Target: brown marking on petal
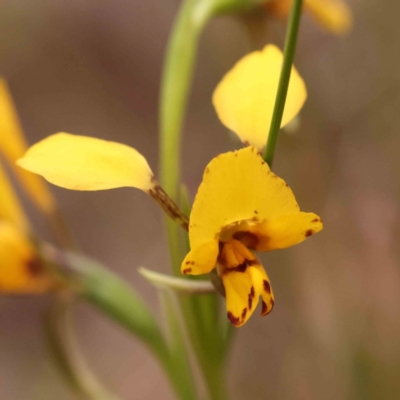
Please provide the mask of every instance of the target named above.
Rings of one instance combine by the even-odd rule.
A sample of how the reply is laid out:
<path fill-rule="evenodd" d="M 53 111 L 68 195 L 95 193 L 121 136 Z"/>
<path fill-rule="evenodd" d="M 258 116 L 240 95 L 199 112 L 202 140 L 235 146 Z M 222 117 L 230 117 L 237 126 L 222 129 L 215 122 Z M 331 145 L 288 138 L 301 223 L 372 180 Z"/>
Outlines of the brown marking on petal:
<path fill-rule="evenodd" d="M 43 272 L 43 265 L 38 257 L 35 257 L 27 262 L 26 264 L 26 268 L 29 274 L 36 277 L 42 274 Z"/>
<path fill-rule="evenodd" d="M 244 147 L 249 147 L 250 145 L 251 144 L 247 141 L 246 141 L 241 142 L 243 143 Z M 253 152 L 253 147 L 252 150 Z"/>
<path fill-rule="evenodd" d="M 247 314 L 247 308 L 244 308 L 241 315 L 242 322 L 244 321 Z"/>
<path fill-rule="evenodd" d="M 251 260 L 245 259 L 242 263 L 234 267 L 229 267 L 224 270 L 224 274 L 227 274 L 233 272 L 238 272 L 243 273 L 248 269 L 246 268 L 258 264 L 258 260 Z M 222 264 L 225 265 L 227 264 Z"/>
<path fill-rule="evenodd" d="M 244 273 L 246 270 L 248 266 L 246 259 L 244 262 L 240 264 L 235 267 L 231 268 L 228 269 L 229 272 L 239 272 Z"/>
<path fill-rule="evenodd" d="M 228 319 L 231 323 L 232 325 L 237 326 L 240 324 L 240 318 L 236 317 L 231 313 L 233 312 L 228 311 L 227 314 Z"/>
<path fill-rule="evenodd" d="M 254 286 L 253 287 L 252 285 L 251 290 L 248 296 L 248 307 L 250 311 L 252 309 L 252 305 L 254 297 L 255 297 L 255 293 Z"/>
<path fill-rule="evenodd" d="M 315 232 L 311 229 L 307 230 L 305 233 L 305 237 L 307 237 L 312 236 Z"/>
<path fill-rule="evenodd" d="M 313 219 L 311 222 L 313 223 L 320 222 L 322 221 L 318 218 Z"/>
<path fill-rule="evenodd" d="M 256 210 L 253 212 L 256 214 L 258 214 L 258 211 Z"/>
<path fill-rule="evenodd" d="M 205 173 L 209 173 L 210 171 L 209 167 L 206 167 L 205 172 Z"/>
<path fill-rule="evenodd" d="M 184 273 L 182 274 L 187 274 L 192 272 L 192 268 L 185 268 L 182 272 Z"/>
<path fill-rule="evenodd" d="M 267 162 L 263 161 L 262 160 L 261 165 L 263 165 Z"/>
<path fill-rule="evenodd" d="M 244 245 L 250 249 L 255 249 L 257 246 L 259 241 L 258 237 L 254 234 L 250 232 L 244 231 L 237 231 L 233 236 L 234 239 L 238 240 L 244 244 Z"/>
<path fill-rule="evenodd" d="M 267 280 L 263 280 L 263 285 L 264 291 L 270 295 L 271 293 L 271 288 L 270 284 Z"/>

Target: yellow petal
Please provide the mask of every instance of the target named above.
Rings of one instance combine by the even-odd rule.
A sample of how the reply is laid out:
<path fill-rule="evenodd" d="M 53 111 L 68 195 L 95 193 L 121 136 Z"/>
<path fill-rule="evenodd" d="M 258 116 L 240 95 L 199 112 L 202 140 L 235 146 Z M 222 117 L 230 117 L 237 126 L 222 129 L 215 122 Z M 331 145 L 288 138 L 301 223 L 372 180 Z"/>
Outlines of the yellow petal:
<path fill-rule="evenodd" d="M 249 147 L 237 151 L 222 154 L 213 159 L 206 168 L 203 178 L 194 202 L 190 219 L 189 233 L 191 248 L 195 248 L 202 244 L 217 239 L 223 229 L 242 221 L 259 222 L 266 220 L 272 220 L 283 215 L 299 212 L 299 207 L 291 190 L 284 181 L 271 172 L 268 166 L 260 156 L 255 148 Z"/>
<path fill-rule="evenodd" d="M 0 293 L 7 294 L 39 294 L 50 290 L 53 286 L 53 282 L 51 278 L 45 274 L 43 268 L 40 263 L 35 249 L 26 236 L 19 230 L 11 224 L 6 222 L 0 222 Z"/>
<path fill-rule="evenodd" d="M 23 231 L 27 231 L 28 223 L 23 210 L 19 201 L 3 168 L 3 167 L 0 161 L 0 200 L 1 198 L 0 207 L 0 220 L 5 220 L 11 222 Z"/>
<path fill-rule="evenodd" d="M 215 267 L 217 259 L 219 246 L 217 240 L 212 240 L 212 241 L 202 244 L 189 252 L 182 263 L 181 270 L 183 274 L 190 274 L 195 275 L 204 274 L 208 273 Z"/>
<path fill-rule="evenodd" d="M 242 267 L 227 267 L 221 266 L 220 273 L 225 289 L 227 315 L 229 320 L 234 326 L 239 327 L 246 323 L 258 305 L 259 297 L 262 296 L 262 308 L 261 315 L 267 315 L 272 309 L 274 305 L 274 298 L 269 279 L 263 267 L 253 255 L 253 259 Z"/>
<path fill-rule="evenodd" d="M 319 22 L 321 26 L 334 33 L 339 34 L 344 34 L 350 31 L 352 27 L 352 14 L 347 4 L 341 0 L 306 0 L 305 5 L 305 9 Z"/>
<path fill-rule="evenodd" d="M 273 291 L 271 286 L 269 278 L 263 266 L 259 263 L 260 264 L 254 264 L 249 270 L 255 289 L 261 295 L 262 299 L 262 304 L 261 315 L 264 316 L 268 314 L 272 311 L 275 302 L 274 297 Z"/>
<path fill-rule="evenodd" d="M 15 162 L 25 153 L 27 146 L 14 104 L 12 98 L 5 80 L 0 78 L 0 151 L 8 161 L 19 179 L 23 187 L 27 192 L 30 197 L 36 204 L 40 208 L 45 212 L 51 212 L 54 208 L 54 200 L 44 181 L 36 175 L 16 167 Z"/>
<path fill-rule="evenodd" d="M 238 231 L 234 233 L 233 237 L 239 240 L 248 247 L 257 251 L 267 251 L 287 248 L 302 242 L 307 238 L 322 230 L 323 226 L 321 219 L 316 214 L 312 213 L 297 212 L 293 214 L 283 215 L 274 219 L 265 221 L 261 223 L 250 226 L 244 231 Z"/>
<path fill-rule="evenodd" d="M 261 151 L 266 144 L 274 107 L 283 58 L 282 52 L 276 46 L 268 45 L 261 51 L 255 51 L 242 58 L 224 77 L 215 90 L 213 96 L 213 103 L 219 118 L 223 124 L 238 135 L 242 142 L 254 146 Z M 281 127 L 284 126 L 297 115 L 306 100 L 307 94 L 304 82 L 293 66 Z"/>
<path fill-rule="evenodd" d="M 136 150 L 128 146 L 118 143 L 94 138 L 63 133 L 57 133 L 32 146 L 27 152 L 23 158 L 18 161 L 18 165 L 30 171 L 41 175 L 50 182 L 67 189 L 78 190 L 101 190 L 122 187 L 134 187 L 147 191 L 153 187 L 153 174 L 144 157 Z"/>

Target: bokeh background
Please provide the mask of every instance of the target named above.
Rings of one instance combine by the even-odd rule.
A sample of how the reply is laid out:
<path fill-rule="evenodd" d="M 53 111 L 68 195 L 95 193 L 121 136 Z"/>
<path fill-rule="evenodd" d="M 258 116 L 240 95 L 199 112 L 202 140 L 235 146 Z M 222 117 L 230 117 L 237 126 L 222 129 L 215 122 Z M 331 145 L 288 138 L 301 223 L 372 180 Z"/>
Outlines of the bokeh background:
<path fill-rule="evenodd" d="M 308 84 L 309 95 L 298 132 L 281 134 L 274 168 L 292 187 L 303 210 L 321 214 L 326 229 L 300 246 L 263 256 L 276 296 L 276 310 L 266 318 L 253 317 L 238 333 L 229 362 L 228 378 L 232 400 L 265 399 L 274 400 L 400 399 L 400 218 L 400 134 L 399 23 L 400 3 L 380 0 L 349 0 L 355 19 L 354 31 L 346 38 L 338 38 L 321 31 L 307 16 L 303 19 L 296 64 Z M 157 171 L 157 123 L 159 82 L 166 43 L 179 0 L 11 0 L 0 2 L 0 73 L 8 79 L 30 144 L 59 131 L 106 138 L 132 145 L 142 152 Z M 52 188 L 75 236 L 85 251 L 110 266 L 134 286 L 158 313 L 157 293 L 136 273 L 139 265 L 166 272 L 169 268 L 161 214 L 157 206 L 139 191 L 125 189 L 92 193 L 71 192 Z M 184 136 L 183 176 L 193 196 L 201 179 L 203 169 L 212 157 L 237 146 L 217 119 L 210 100 L 213 89 L 224 73 L 251 48 L 241 21 L 226 17 L 212 21 L 202 37 Z M 46 298 L 0 298 L 0 400 L 71 400 L 75 397 L 52 366 L 42 335 L 42 319 L 50 300 Z M 106 384 L 126 400 L 174 399 L 160 368 L 141 345 L 88 306 L 81 306 L 76 317 L 80 342 L 95 371 Z M 283 43 L 284 24 L 271 20 L 259 43 Z M 27 204 L 36 228 L 46 239 L 50 236 L 39 215 Z"/>

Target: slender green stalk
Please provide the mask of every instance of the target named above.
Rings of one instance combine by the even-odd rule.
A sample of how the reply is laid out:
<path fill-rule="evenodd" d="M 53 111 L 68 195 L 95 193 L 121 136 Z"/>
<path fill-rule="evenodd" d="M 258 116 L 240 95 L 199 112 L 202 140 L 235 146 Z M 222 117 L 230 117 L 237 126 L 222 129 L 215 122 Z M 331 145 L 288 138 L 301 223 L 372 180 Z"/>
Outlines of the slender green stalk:
<path fill-rule="evenodd" d="M 274 110 L 265 151 L 263 157 L 270 167 L 272 166 L 273 160 L 278 138 L 288 90 L 292 67 L 296 50 L 299 28 L 300 24 L 303 0 L 293 0 L 293 3 L 289 19 L 285 45 L 283 64 L 276 98 Z"/>
<path fill-rule="evenodd" d="M 45 332 L 49 348 L 60 370 L 80 398 L 87 400 L 119 400 L 119 398 L 105 389 L 89 368 L 84 359 L 81 351 L 78 345 L 73 331 L 72 310 L 74 303 L 74 299 L 59 296 L 54 301 L 49 311 L 46 316 Z"/>

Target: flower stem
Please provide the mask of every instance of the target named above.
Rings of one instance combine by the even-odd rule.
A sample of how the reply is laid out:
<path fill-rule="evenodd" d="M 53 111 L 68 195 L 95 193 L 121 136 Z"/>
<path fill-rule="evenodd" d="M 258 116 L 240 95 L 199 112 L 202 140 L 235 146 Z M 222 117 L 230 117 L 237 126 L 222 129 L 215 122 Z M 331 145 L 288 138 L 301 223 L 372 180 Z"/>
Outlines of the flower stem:
<path fill-rule="evenodd" d="M 199 0 L 184 0 L 175 23 L 167 49 L 161 85 L 160 104 L 160 173 L 162 186 L 173 201 L 179 204 L 179 188 L 182 130 L 193 71 L 200 33 L 211 15 L 207 12 L 195 13 Z M 173 272 L 177 275 L 180 273 L 180 265 L 184 251 L 181 245 L 179 228 L 174 221 L 167 219 L 166 224 Z"/>
<path fill-rule="evenodd" d="M 292 67 L 296 49 L 302 9 L 303 0 L 294 0 L 290 14 L 286 38 L 283 63 L 274 109 L 266 147 L 263 157 L 270 167 L 272 166 L 273 160 L 278 138 L 288 90 Z"/>

